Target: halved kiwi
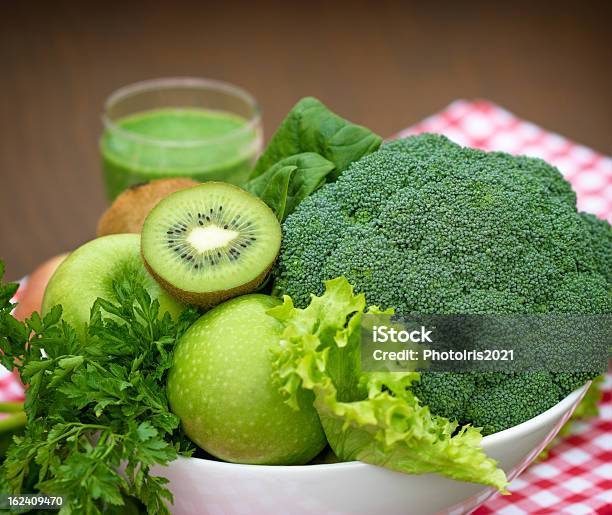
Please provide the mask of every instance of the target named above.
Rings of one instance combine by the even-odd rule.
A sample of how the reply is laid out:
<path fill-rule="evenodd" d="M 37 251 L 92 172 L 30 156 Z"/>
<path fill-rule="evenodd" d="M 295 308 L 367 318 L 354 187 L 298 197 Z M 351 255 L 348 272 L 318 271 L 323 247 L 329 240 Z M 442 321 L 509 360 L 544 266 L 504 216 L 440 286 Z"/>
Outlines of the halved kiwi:
<path fill-rule="evenodd" d="M 281 240 L 281 228 L 275 215 L 265 203 L 251 194 L 235 186 L 221 182 L 207 182 L 201 185 L 174 193 L 162 200 L 154 207 L 145 220 L 142 231 L 141 250 L 146 265 L 152 274 L 164 288 L 176 297 L 188 303 L 204 307 L 210 307 L 232 297 L 253 291 L 263 282 L 279 251 Z"/>
<path fill-rule="evenodd" d="M 97 231 L 97 236 L 126 233 L 140 233 L 144 220 L 152 208 L 162 199 L 174 192 L 201 184 L 189 178 L 175 178 L 159 179 L 143 184 L 132 186 L 120 194 L 102 216 L 99 221 Z"/>

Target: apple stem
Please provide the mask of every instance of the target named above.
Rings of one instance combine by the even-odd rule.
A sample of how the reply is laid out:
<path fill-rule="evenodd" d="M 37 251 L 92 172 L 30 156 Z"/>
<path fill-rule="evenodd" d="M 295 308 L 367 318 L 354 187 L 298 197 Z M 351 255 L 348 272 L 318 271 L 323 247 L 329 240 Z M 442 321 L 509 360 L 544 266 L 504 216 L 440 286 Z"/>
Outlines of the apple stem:
<path fill-rule="evenodd" d="M 18 413 L 24 411 L 24 406 L 23 402 L 0 402 L 0 413 Z"/>

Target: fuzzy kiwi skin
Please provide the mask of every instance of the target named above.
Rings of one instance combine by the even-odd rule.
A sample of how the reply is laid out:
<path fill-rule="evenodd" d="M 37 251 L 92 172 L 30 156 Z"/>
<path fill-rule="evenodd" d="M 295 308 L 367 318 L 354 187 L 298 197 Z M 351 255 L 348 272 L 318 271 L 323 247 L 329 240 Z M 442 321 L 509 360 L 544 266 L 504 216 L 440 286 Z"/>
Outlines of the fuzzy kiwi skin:
<path fill-rule="evenodd" d="M 247 283 L 228 289 L 201 293 L 186 291 L 176 287 L 164 279 L 159 275 L 150 267 L 141 250 L 141 255 L 143 259 L 145 266 L 149 272 L 155 279 L 171 296 L 184 303 L 206 309 L 211 308 L 231 298 L 253 292 L 263 283 L 272 267 L 274 263 L 274 261 L 258 276 Z"/>
<path fill-rule="evenodd" d="M 159 179 L 143 184 L 133 186 L 121 193 L 101 217 L 98 224 L 97 237 L 113 234 L 130 233 L 140 233 L 145 219 L 153 207 L 161 200 L 172 193 L 202 184 L 191 179 L 185 178 L 168 178 L 166 179 Z"/>

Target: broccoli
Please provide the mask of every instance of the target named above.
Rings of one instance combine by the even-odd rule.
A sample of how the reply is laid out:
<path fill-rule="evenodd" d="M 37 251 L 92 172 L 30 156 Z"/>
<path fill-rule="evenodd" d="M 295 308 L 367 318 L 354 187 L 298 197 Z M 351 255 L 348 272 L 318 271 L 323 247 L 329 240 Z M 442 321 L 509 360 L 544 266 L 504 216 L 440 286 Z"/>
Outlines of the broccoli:
<path fill-rule="evenodd" d="M 418 398 L 429 405 L 436 414 L 464 424 L 470 424 L 483 428 L 483 434 L 491 434 L 513 426 L 532 418 L 555 405 L 563 398 L 585 382 L 593 378 L 593 374 L 581 373 L 559 373 L 551 374 L 544 372 L 507 373 L 425 373 L 421 375 L 421 381 L 411 389 Z"/>
<path fill-rule="evenodd" d="M 590 244 L 591 244 L 597 270 L 607 279 L 608 283 L 612 283 L 612 231 L 609 224 L 604 220 L 599 219 L 591 214 L 585 213 L 581 213 L 581 217 L 591 236 Z"/>
<path fill-rule="evenodd" d="M 412 387 L 413 393 L 420 399 L 426 399 L 431 406 L 435 406 L 435 414 L 462 423 L 466 420 L 466 410 L 468 405 L 476 390 L 477 385 L 475 373 L 462 373 L 441 372 L 433 373 L 421 374 L 421 381 Z"/>
<path fill-rule="evenodd" d="M 289 294 L 297 305 L 305 307 L 312 293 L 322 294 L 323 281 L 343 274 L 369 302 L 405 315 L 413 313 L 432 314 L 612 314 L 612 230 L 608 223 L 577 212 L 575 194 L 557 169 L 541 160 L 461 147 L 442 136 L 427 134 L 390 142 L 379 150 L 351 164 L 336 182 L 327 184 L 301 203 L 283 225 L 283 242 L 275 274 L 275 291 Z M 529 374 L 483 373 L 459 378 L 457 373 L 442 374 L 422 373 L 421 382 L 413 387 L 416 395 L 432 412 L 458 421 L 482 426 L 485 434 L 516 425 L 549 408 L 596 374 L 542 373 Z"/>
<path fill-rule="evenodd" d="M 491 434 L 519 424 L 538 415 L 556 404 L 564 397 L 556 383 L 550 381 L 550 374 L 543 372 L 528 372 L 519 374 L 495 374 L 499 380 L 491 386 L 484 381 L 485 386 L 475 388 L 473 396 L 465 407 L 462 423 L 471 423 L 478 427 L 482 427 L 483 434 Z"/>

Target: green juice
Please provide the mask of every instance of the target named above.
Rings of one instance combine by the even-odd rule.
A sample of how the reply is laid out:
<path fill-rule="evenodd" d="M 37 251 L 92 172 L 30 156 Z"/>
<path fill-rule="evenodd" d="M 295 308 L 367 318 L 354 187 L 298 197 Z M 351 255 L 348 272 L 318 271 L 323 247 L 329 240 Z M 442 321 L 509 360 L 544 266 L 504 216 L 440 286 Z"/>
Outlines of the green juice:
<path fill-rule="evenodd" d="M 220 180 L 240 185 L 246 180 L 255 160 L 261 141 L 257 129 L 249 125 L 246 119 L 228 112 L 191 108 L 187 109 L 159 109 L 140 112 L 115 121 L 114 127 L 106 129 L 100 141 L 107 195 L 110 201 L 129 186 L 160 178 L 182 176 L 201 181 Z"/>

